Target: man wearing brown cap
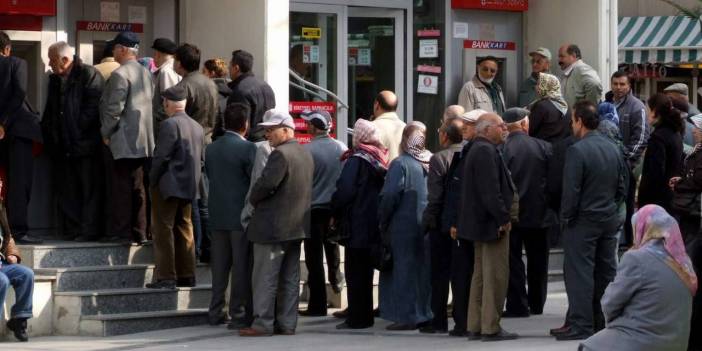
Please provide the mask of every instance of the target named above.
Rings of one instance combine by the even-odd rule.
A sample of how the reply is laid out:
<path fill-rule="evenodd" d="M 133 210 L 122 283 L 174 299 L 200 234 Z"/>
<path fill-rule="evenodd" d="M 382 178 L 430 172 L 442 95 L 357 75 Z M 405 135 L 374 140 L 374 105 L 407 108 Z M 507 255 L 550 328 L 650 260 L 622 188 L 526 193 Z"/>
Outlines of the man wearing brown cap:
<path fill-rule="evenodd" d="M 173 66 L 174 62 L 173 56 L 178 46 L 168 38 L 158 38 L 153 41 L 152 49 L 154 49 L 154 61 L 158 69 L 153 73 L 154 87 L 153 111 L 154 123 L 154 131 L 158 136 L 158 129 L 159 123 L 168 117 L 165 113 L 163 106 L 163 100 L 161 95 L 164 91 L 177 84 L 181 81 L 181 76 L 176 73 Z"/>

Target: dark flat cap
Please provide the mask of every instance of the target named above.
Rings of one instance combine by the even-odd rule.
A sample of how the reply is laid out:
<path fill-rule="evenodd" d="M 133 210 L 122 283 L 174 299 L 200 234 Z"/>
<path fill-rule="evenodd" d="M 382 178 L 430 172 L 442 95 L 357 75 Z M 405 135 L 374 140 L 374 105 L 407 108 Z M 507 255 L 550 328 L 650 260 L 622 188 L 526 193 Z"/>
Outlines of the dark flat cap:
<path fill-rule="evenodd" d="M 502 115 L 502 118 L 505 123 L 514 123 L 520 121 L 529 115 L 530 111 L 526 109 L 517 107 L 507 109 Z"/>
<path fill-rule="evenodd" d="M 182 101 L 187 99 L 187 95 L 186 91 L 183 87 L 179 85 L 176 85 L 162 92 L 161 95 L 164 99 L 171 101 Z"/>
<path fill-rule="evenodd" d="M 132 48 L 137 47 L 139 40 L 138 36 L 134 33 L 130 31 L 124 31 L 119 33 L 112 41 L 114 45 L 119 45 Z"/>
<path fill-rule="evenodd" d="M 171 40 L 166 38 L 156 38 L 153 43 L 152 48 L 160 52 L 171 55 L 175 54 L 177 48 L 177 44 Z"/>

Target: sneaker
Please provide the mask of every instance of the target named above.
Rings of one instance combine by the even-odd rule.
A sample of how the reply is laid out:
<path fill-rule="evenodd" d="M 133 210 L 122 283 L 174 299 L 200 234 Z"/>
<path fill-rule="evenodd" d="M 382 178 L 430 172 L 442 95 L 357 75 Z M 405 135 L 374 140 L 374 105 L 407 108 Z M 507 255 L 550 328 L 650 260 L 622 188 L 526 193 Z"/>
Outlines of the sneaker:
<path fill-rule="evenodd" d="M 176 281 L 174 280 L 161 280 L 155 282 L 146 284 L 146 288 L 153 289 L 170 289 L 172 290 L 176 289 Z"/>
<path fill-rule="evenodd" d="M 501 330 L 497 333 L 493 334 L 483 334 L 481 338 L 482 342 L 489 342 L 498 341 L 513 340 L 519 338 L 518 334 L 508 332 L 503 329 L 499 329 Z"/>
<path fill-rule="evenodd" d="M 6 325 L 9 330 L 13 331 L 15 338 L 22 342 L 28 342 L 27 325 L 27 318 L 13 318 L 8 321 Z"/>
<path fill-rule="evenodd" d="M 30 236 L 27 234 L 23 234 L 25 235 L 19 235 L 14 237 L 14 241 L 18 244 L 25 245 L 38 245 L 43 243 L 43 240 L 41 239 Z"/>

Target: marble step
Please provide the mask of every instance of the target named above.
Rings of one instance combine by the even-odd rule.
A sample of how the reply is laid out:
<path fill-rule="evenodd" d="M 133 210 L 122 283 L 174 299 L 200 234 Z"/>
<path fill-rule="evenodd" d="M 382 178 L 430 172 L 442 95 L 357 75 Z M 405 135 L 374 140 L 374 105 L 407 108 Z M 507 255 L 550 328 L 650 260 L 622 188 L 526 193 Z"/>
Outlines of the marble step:
<path fill-rule="evenodd" d="M 155 265 L 151 264 L 133 264 L 131 265 L 93 266 L 58 268 L 41 268 L 35 269 L 35 274 L 52 275 L 56 277 L 55 291 L 80 291 L 114 289 L 129 288 L 143 288 L 145 284 L 151 282 L 154 273 Z M 208 264 L 198 264 L 196 267 L 196 278 L 198 284 L 211 284 L 211 272 Z"/>
<path fill-rule="evenodd" d="M 186 310 L 145 312 L 96 315 L 92 316 L 85 316 L 80 320 L 78 330 L 78 335 L 104 337 L 144 332 L 149 331 L 176 328 L 206 324 L 208 320 L 207 317 L 207 309 L 190 309 Z"/>
<path fill-rule="evenodd" d="M 203 308 L 207 308 L 210 302 L 211 292 L 211 285 L 201 285 L 191 288 L 179 288 L 175 290 L 150 289 L 142 288 L 120 289 L 68 292 L 54 292 L 53 316 L 55 333 L 61 335 L 79 335 L 79 322 L 87 316 L 122 314 L 142 312 L 172 311 Z"/>
<path fill-rule="evenodd" d="M 148 243 L 142 246 L 134 244 L 99 243 L 95 242 L 81 243 L 66 241 L 49 242 L 41 245 L 18 245 L 22 256 L 22 263 L 34 269 L 41 268 L 56 268 L 94 266 L 105 266 L 135 264 L 149 264 L 154 263 L 152 245 Z"/>

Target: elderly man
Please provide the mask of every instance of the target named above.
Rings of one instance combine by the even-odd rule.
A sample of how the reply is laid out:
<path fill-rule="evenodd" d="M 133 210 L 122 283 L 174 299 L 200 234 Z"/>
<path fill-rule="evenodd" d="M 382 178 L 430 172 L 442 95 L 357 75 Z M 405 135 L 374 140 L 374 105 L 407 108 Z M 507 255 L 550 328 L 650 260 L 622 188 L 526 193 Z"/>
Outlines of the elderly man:
<path fill-rule="evenodd" d="M 549 217 L 546 195 L 547 173 L 548 163 L 552 154 L 551 144 L 528 135 L 529 127 L 529 111 L 522 108 L 512 108 L 507 110 L 503 116 L 509 132 L 503 148 L 505 162 L 512 176 L 519 194 L 519 221 L 513 225 L 510 237 L 509 281 L 506 308 L 503 317 L 526 317 L 530 314 L 542 314 L 546 299 L 549 249 L 548 231 Z M 528 267 L 526 273 L 522 255 L 522 248 L 526 252 Z M 526 288 L 528 282 L 528 295 Z"/>
<path fill-rule="evenodd" d="M 460 119 L 463 114 L 465 113 L 465 109 L 460 105 L 450 105 L 445 109 L 441 122 L 444 123 L 449 122 L 456 119 Z"/>
<path fill-rule="evenodd" d="M 557 340 L 575 340 L 584 339 L 605 326 L 599 302 L 606 287 L 613 279 L 616 272 L 617 231 L 623 221 L 617 210 L 627 194 L 628 180 L 628 167 L 618 147 L 606 137 L 596 131 L 599 123 L 597 108 L 592 102 L 583 101 L 575 104 L 572 122 L 573 135 L 579 140 L 568 149 L 565 160 L 561 209 L 561 221 L 565 228 L 563 236 L 564 250 L 564 273 L 569 305 L 568 322 L 569 326 L 556 335 Z"/>
<path fill-rule="evenodd" d="M 267 138 L 274 150 L 270 155 L 261 175 L 251 190 L 249 199 L 254 208 L 254 213 L 248 226 L 247 237 L 254 243 L 253 291 L 254 321 L 252 327 L 239 330 L 240 336 L 265 336 L 275 334 L 294 335 L 297 324 L 297 311 L 299 298 L 300 270 L 300 251 L 301 241 L 307 237 L 311 204 L 314 162 L 310 153 L 296 141 L 294 133 L 295 125 L 291 116 L 285 112 L 266 114 L 268 118 L 258 125 L 265 128 Z"/>
<path fill-rule="evenodd" d="M 262 122 L 265 113 L 276 106 L 275 94 L 270 86 L 264 81 L 255 76 L 252 70 L 254 62 L 254 56 L 245 50 L 234 50 L 232 54 L 229 70 L 232 81 L 228 84 L 232 92 L 227 100 L 227 104 L 239 102 L 248 104 L 251 108 L 249 124 L 250 131 L 248 137 L 249 140 L 255 142 L 265 141 L 265 137 L 264 128 L 258 124 Z M 220 128 L 215 127 L 216 130 Z"/>
<path fill-rule="evenodd" d="M 398 100 L 397 96 L 392 91 L 381 91 L 376 97 L 373 106 L 373 122 L 379 130 L 382 144 L 388 149 L 389 155 L 389 162 L 399 156 L 402 133 L 406 124 L 397 114 Z"/>
<path fill-rule="evenodd" d="M 176 73 L 174 69 L 174 61 L 173 56 L 178 46 L 172 40 L 165 38 L 156 38 L 153 43 L 152 48 L 154 51 L 154 59 L 155 65 L 159 68 L 153 73 L 154 87 L 153 109 L 154 125 L 154 131 L 158 134 L 159 123 L 168 117 L 165 113 L 163 106 L 163 100 L 161 96 L 164 91 L 177 84 L 181 81 L 181 76 Z"/>
<path fill-rule="evenodd" d="M 462 119 L 453 119 L 444 122 L 439 129 L 439 142 L 444 149 L 434 154 L 430 159 L 428 179 L 428 203 L 424 211 L 422 219 L 423 232 L 429 233 L 431 245 L 431 262 L 432 298 L 431 303 L 433 315 L 432 324 L 419 329 L 424 333 L 448 333 L 447 312 L 447 306 L 449 290 L 452 242 L 448 228 L 442 225 L 441 217 L 446 194 L 447 176 L 454 154 L 461 151 L 463 137 L 462 133 L 463 123 Z"/>
<path fill-rule="evenodd" d="M 73 49 L 64 41 L 51 44 L 48 51 L 49 63 L 53 73 L 50 77 L 46 105 L 41 123 L 46 152 L 52 160 L 56 177 L 54 184 L 54 191 L 58 198 L 58 209 L 61 214 L 64 238 L 73 238 L 77 241 L 88 241 L 97 240 L 102 233 L 100 226 L 103 191 L 100 128 L 99 102 L 104 84 L 103 76 L 93 67 L 85 64 L 74 55 Z"/>
<path fill-rule="evenodd" d="M 199 183 L 201 178 L 202 158 L 204 143 L 203 128 L 185 113 L 187 94 L 183 87 L 175 86 L 162 93 L 164 101 L 164 109 L 169 118 L 161 123 L 159 140 L 154 152 L 152 167 L 149 175 L 151 187 L 154 251 L 156 266 L 155 283 L 147 284 L 147 288 L 164 289 L 172 289 L 177 286 L 186 287 L 195 286 L 195 247 L 193 241 L 193 229 L 191 221 L 191 202 L 199 196 Z"/>
<path fill-rule="evenodd" d="M 682 99 L 688 103 L 688 115 L 691 116 L 697 115 L 701 113 L 698 108 L 694 105 L 690 103 L 689 96 L 689 90 L 688 86 L 684 83 L 675 83 L 670 85 L 664 89 L 664 93 L 669 96 L 675 98 Z"/>
<path fill-rule="evenodd" d="M 458 104 L 464 107 L 465 111 L 470 111 L 479 109 L 500 114 L 504 112 L 506 107 L 503 92 L 501 86 L 494 80 L 498 72 L 498 64 L 497 59 L 491 56 L 478 59 L 477 72 L 471 80 L 465 83 L 460 92 L 458 98 Z"/>
<path fill-rule="evenodd" d="M 23 59 L 11 56 L 12 43 L 8 35 L 0 30 L 0 102 L 0 164 L 7 173 L 7 201 L 9 224 L 15 236 L 15 240 L 20 244 L 40 244 L 42 240 L 28 236 L 28 224 L 27 220 L 28 208 L 32 186 L 34 163 L 34 144 L 42 142 L 42 135 L 38 115 L 27 100 L 27 62 Z"/>
<path fill-rule="evenodd" d="M 470 291 L 468 318 L 469 340 L 495 341 L 516 339 L 517 335 L 503 330 L 500 325 L 500 319 L 507 290 L 509 275 L 509 240 L 513 211 L 513 199 L 516 190 L 497 146 L 503 143 L 506 133 L 506 127 L 502 119 L 496 114 L 489 113 L 480 117 L 476 125 L 476 133 L 461 169 L 463 184 L 459 206 L 459 212 L 464 214 L 457 222 L 458 237 L 474 242 L 474 268 Z"/>
<path fill-rule="evenodd" d="M 581 52 L 578 46 L 573 44 L 564 44 L 559 49 L 558 57 L 559 59 L 559 65 L 563 73 L 561 80 L 561 86 L 566 103 L 570 107 L 574 106 L 577 101 L 586 100 L 596 104 L 601 100 L 602 94 L 602 86 L 601 81 L 596 71 L 582 60 Z"/>
<path fill-rule="evenodd" d="M 551 52 L 546 48 L 540 47 L 536 50 L 529 53 L 531 60 L 532 73 L 530 75 L 522 84 L 519 92 L 518 105 L 521 107 L 525 107 L 529 105 L 537 99 L 536 92 L 536 88 L 539 77 L 539 73 L 548 73 L 550 69 L 550 62 L 552 58 Z"/>
<path fill-rule="evenodd" d="M 114 39 L 114 58 L 122 65 L 113 72 L 107 82 L 100 101 L 100 112 L 101 132 L 104 144 L 109 147 L 110 153 L 106 157 L 109 195 L 108 200 L 109 216 L 105 241 L 123 242 L 131 240 L 138 243 L 146 242 L 146 197 L 144 183 L 144 166 L 147 159 L 152 156 L 154 140 L 152 110 L 153 88 L 151 73 L 136 61 L 139 41 L 137 35 L 131 32 L 121 32 Z"/>

